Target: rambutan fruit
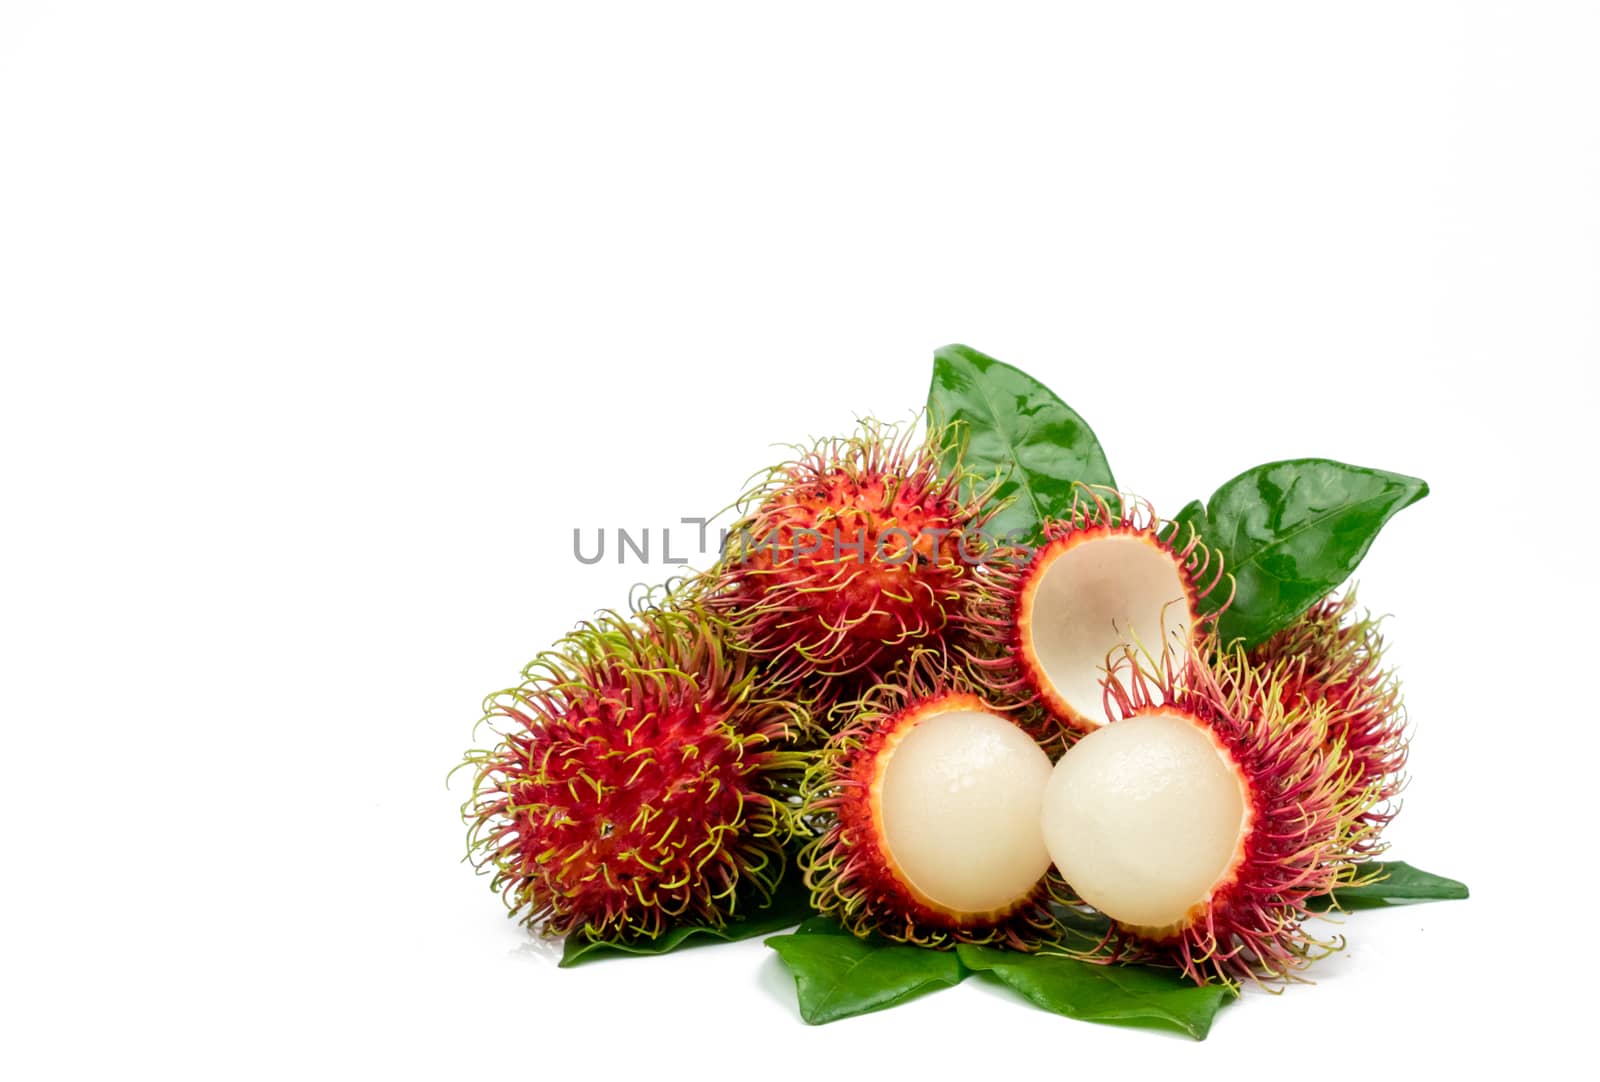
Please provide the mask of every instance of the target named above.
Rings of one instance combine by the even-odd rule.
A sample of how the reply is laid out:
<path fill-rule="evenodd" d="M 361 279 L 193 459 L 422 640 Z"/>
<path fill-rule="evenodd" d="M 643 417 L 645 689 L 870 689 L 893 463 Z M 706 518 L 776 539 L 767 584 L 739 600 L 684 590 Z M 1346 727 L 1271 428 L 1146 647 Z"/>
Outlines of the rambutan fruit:
<path fill-rule="evenodd" d="M 1040 824 L 1041 800 L 1052 767 L 1035 740 L 954 676 L 930 673 L 919 655 L 902 681 L 873 688 L 861 700 L 834 708 L 843 718 L 807 775 L 801 813 L 817 834 L 799 855 L 815 908 L 858 935 L 879 934 L 891 939 L 929 946 L 992 942 L 1023 948 L 1046 937 L 1055 924 L 1049 903 L 1055 893 Z"/>
<path fill-rule="evenodd" d="M 1367 794 L 1367 804 L 1358 818 L 1372 829 L 1363 834 L 1363 855 L 1372 855 L 1381 849 L 1377 833 L 1397 812 L 1395 800 L 1404 785 L 1403 773 L 1408 753 L 1408 732 L 1397 678 L 1383 664 L 1384 645 L 1378 622 L 1370 613 L 1356 614 L 1356 598 L 1353 589 L 1340 598 L 1325 598 L 1283 630 L 1250 652 L 1250 661 L 1279 675 L 1275 683 L 1290 713 L 1298 707 L 1323 707 L 1329 745 L 1339 745 L 1356 766 L 1352 785 Z"/>
<path fill-rule="evenodd" d="M 1128 644 L 1161 644 L 1160 664 L 1181 669 L 1227 604 L 1202 612 L 1201 601 L 1214 593 L 1225 579 L 1221 558 L 1214 558 L 1192 529 L 1183 537 L 1179 524 L 1158 518 L 1145 500 L 1081 484 L 1070 515 L 1043 525 L 1043 542 L 1035 548 L 1005 550 L 987 567 L 986 588 L 979 596 L 978 621 L 994 655 L 974 662 L 987 687 L 1000 702 L 1039 702 L 1067 733 L 1089 732 L 1107 723 L 1102 687 L 1107 657 Z"/>
<path fill-rule="evenodd" d="M 790 800 L 803 772 L 803 757 L 788 746 L 807 719 L 794 705 L 758 694 L 749 661 L 724 651 L 701 612 L 647 609 L 631 619 L 609 613 L 581 626 L 527 667 L 522 685 L 489 697 L 484 722 L 497 726 L 498 745 L 469 752 L 463 765 L 474 770 L 473 796 L 461 809 L 468 828 L 469 859 L 503 897 L 512 917 L 555 936 L 579 932 L 603 939 L 651 939 L 676 923 L 720 925 L 769 900 L 785 868 L 785 844 L 793 834 Z"/>
<path fill-rule="evenodd" d="M 926 434 L 866 420 L 852 436 L 823 439 L 771 472 L 739 502 L 744 515 L 731 531 L 707 593 L 707 607 L 726 621 L 737 644 L 762 660 L 771 686 L 790 688 L 824 708 L 884 678 L 915 649 L 944 650 L 952 636 L 963 633 L 977 591 L 976 570 L 988 546 L 980 531 L 992 512 L 968 472 L 941 467 L 941 452 L 950 435 L 942 430 Z"/>
<path fill-rule="evenodd" d="M 1326 746 L 1323 710 L 1299 704 L 1286 711 L 1281 689 L 1238 650 L 1224 653 L 1209 666 L 1198 654 L 1191 657 L 1181 686 L 1148 674 L 1131 650 L 1107 672 L 1106 691 L 1115 719 L 1072 745 L 1056 765 L 1044 797 L 1043 830 L 1055 866 L 1072 890 L 1115 923 L 1101 950 L 1111 959 L 1171 961 L 1198 983 L 1252 979 L 1265 983 L 1293 980 L 1307 963 L 1343 945 L 1338 939 L 1322 941 L 1304 931 L 1308 902 L 1336 886 L 1363 832 L 1351 822 L 1364 797 L 1351 786 L 1352 763 Z"/>

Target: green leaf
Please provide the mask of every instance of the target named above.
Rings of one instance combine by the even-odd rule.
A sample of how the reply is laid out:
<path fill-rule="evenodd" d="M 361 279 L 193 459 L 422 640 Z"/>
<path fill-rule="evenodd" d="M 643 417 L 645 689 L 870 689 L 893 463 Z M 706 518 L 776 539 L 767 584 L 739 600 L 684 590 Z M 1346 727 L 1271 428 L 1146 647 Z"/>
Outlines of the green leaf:
<path fill-rule="evenodd" d="M 769 937 L 765 944 L 775 950 L 795 978 L 801 1016 L 807 1023 L 816 1025 L 895 1006 L 928 993 L 956 985 L 967 976 L 955 953 L 855 937 L 831 921 L 814 917 L 791 934 Z"/>
<path fill-rule="evenodd" d="M 1462 882 L 1429 873 L 1403 862 L 1372 862 L 1366 868 L 1382 870 L 1383 876 L 1379 881 L 1338 890 L 1331 895 L 1312 901 L 1311 906 L 1318 909 L 1338 908 L 1346 910 L 1366 909 L 1441 900 L 1461 900 L 1469 897 L 1468 887 Z"/>
<path fill-rule="evenodd" d="M 1081 940 L 1091 944 L 1101 942 L 1111 930 L 1112 924 L 1109 918 L 1098 912 L 1083 906 L 1069 906 L 1052 901 L 1051 908 L 1059 927 L 1064 934 L 1063 943 L 1068 939 Z"/>
<path fill-rule="evenodd" d="M 809 917 L 794 929 L 795 934 L 819 935 L 826 934 L 845 936 L 853 935 L 832 918 L 819 915 L 814 915 Z"/>
<path fill-rule="evenodd" d="M 803 921 L 812 913 L 808 894 L 798 882 L 799 876 L 791 874 L 779 887 L 770 906 L 753 913 L 747 918 L 718 927 L 706 925 L 685 925 L 672 928 L 655 939 L 636 941 L 599 940 L 580 933 L 567 936 L 559 967 L 568 968 L 584 962 L 619 954 L 640 956 L 665 954 L 687 945 L 694 946 L 709 942 L 731 942 L 755 937 L 792 927 Z"/>
<path fill-rule="evenodd" d="M 1259 643 L 1294 620 L 1311 605 L 1347 579 L 1365 555 L 1380 529 L 1396 512 L 1428 495 L 1426 482 L 1413 477 L 1321 459 L 1309 458 L 1270 463 L 1245 472 L 1221 486 L 1208 502 L 1203 520 L 1206 543 L 1221 552 L 1237 586 L 1234 600 L 1220 621 L 1220 637 L 1226 642 L 1242 637 L 1247 647 Z"/>
<path fill-rule="evenodd" d="M 990 973 L 1041 1008 L 1073 1018 L 1098 1023 L 1181 1032 L 1197 1040 L 1204 1040 L 1219 1009 L 1233 995 L 1224 985 L 1195 986 L 1175 970 L 1125 965 L 1098 965 L 1058 956 L 1021 954 L 992 948 L 961 945 L 956 949 L 963 965 L 974 971 Z"/>
<path fill-rule="evenodd" d="M 1019 370 L 960 344 L 937 350 L 928 400 L 929 423 L 965 422 L 965 464 L 981 475 L 1001 478 L 995 498 L 1010 501 L 990 522 L 988 529 L 1002 538 L 1011 533 L 1024 542 L 1036 539 L 1043 520 L 1064 516 L 1072 506 L 1074 481 L 1115 487 L 1115 481 L 1103 451 L 1089 425 L 1045 386 Z M 946 466 L 953 464 L 956 448 L 948 450 Z"/>

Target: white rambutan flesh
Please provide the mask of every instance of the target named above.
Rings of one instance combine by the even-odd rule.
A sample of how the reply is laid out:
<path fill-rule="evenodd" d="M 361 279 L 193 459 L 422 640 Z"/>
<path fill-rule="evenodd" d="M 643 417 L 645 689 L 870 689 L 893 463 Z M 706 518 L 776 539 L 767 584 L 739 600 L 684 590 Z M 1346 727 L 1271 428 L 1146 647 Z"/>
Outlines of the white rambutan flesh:
<path fill-rule="evenodd" d="M 1025 951 L 1058 937 L 1058 921 L 1050 903 L 1059 896 L 1044 842 L 1041 813 L 1051 762 L 1037 740 L 967 687 L 963 677 L 928 663 L 934 655 L 922 654 L 898 683 L 876 685 L 864 698 L 835 708 L 849 719 L 837 726 L 806 777 L 799 816 L 815 833 L 798 857 L 817 912 L 835 919 L 852 932 L 938 948 L 960 943 L 1000 943 Z"/>
<path fill-rule="evenodd" d="M 1045 842 L 1060 874 L 1082 899 L 1122 925 L 1157 939 L 1182 929 L 1205 910 L 1215 890 L 1228 882 L 1241 856 L 1249 825 L 1247 787 L 1229 754 L 1204 724 L 1177 710 L 1158 710 L 1118 721 L 1086 735 L 1059 760 L 1045 789 L 1042 819 Z"/>
<path fill-rule="evenodd" d="M 953 914 L 1002 912 L 1033 892 L 1051 864 L 1041 829 L 1042 800 L 1052 771 L 1048 757 L 1031 736 L 1002 716 L 975 708 L 938 712 L 919 720 L 896 741 L 881 770 L 875 801 L 885 856 L 905 882 L 930 905 Z"/>
<path fill-rule="evenodd" d="M 1031 655 L 1047 695 L 1092 724 L 1103 724 L 1102 686 L 1108 653 L 1125 644 L 1140 644 L 1158 656 L 1165 649 L 1180 667 L 1187 656 L 1191 624 L 1189 583 L 1181 559 L 1146 533 L 1093 532 L 1049 555 L 1040 566 L 1025 609 L 1025 651 Z"/>

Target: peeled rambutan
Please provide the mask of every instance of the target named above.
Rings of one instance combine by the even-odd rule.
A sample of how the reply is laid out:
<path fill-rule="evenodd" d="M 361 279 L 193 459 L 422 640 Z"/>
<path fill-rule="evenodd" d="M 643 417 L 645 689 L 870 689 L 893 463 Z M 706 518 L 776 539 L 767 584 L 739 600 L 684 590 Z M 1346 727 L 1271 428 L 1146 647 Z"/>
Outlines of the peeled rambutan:
<path fill-rule="evenodd" d="M 1320 706 L 1325 713 L 1328 744 L 1338 744 L 1356 766 L 1351 785 L 1366 793 L 1367 803 L 1358 818 L 1373 829 L 1362 834 L 1362 852 L 1370 856 L 1380 849 L 1377 833 L 1398 810 L 1394 802 L 1404 784 L 1403 774 L 1408 752 L 1407 726 L 1397 678 L 1383 664 L 1384 646 L 1377 620 L 1367 613 L 1357 616 L 1354 590 L 1340 598 L 1325 598 L 1283 630 L 1250 652 L 1250 660 L 1259 667 L 1272 670 L 1286 710 Z"/>
<path fill-rule="evenodd" d="M 807 721 L 797 707 L 757 694 L 749 662 L 724 652 L 702 613 L 647 609 L 631 619 L 609 613 L 581 626 L 527 667 L 522 685 L 489 697 L 484 721 L 496 726 L 501 740 L 493 748 L 469 752 L 463 765 L 475 771 L 472 799 L 461 809 L 468 826 L 469 859 L 502 895 L 511 915 L 554 936 L 580 932 L 602 939 L 650 939 L 677 922 L 718 925 L 768 901 L 785 868 L 784 843 L 792 836 L 793 820 L 788 798 L 797 788 L 804 761 L 788 744 Z"/>
<path fill-rule="evenodd" d="M 801 813 L 817 835 L 799 855 L 815 908 L 859 935 L 876 933 L 895 940 L 942 948 L 958 942 L 997 943 L 1024 948 L 1048 936 L 1055 923 L 1049 902 L 1056 893 L 1040 825 L 1041 800 L 1050 772 L 1049 758 L 1032 738 L 953 675 L 931 672 L 919 655 L 901 681 L 872 688 L 863 699 L 834 708 L 843 718 L 807 775 Z"/>
<path fill-rule="evenodd" d="M 1073 891 L 1116 923 L 1100 950 L 1107 959 L 1171 961 L 1196 982 L 1291 981 L 1311 961 L 1343 945 L 1338 939 L 1321 941 L 1304 930 L 1308 902 L 1338 885 L 1364 832 L 1353 820 L 1365 797 L 1351 782 L 1355 767 L 1337 748 L 1328 748 L 1322 707 L 1287 706 L 1274 677 L 1253 666 L 1239 649 L 1207 661 L 1192 655 L 1181 685 L 1149 673 L 1131 650 L 1108 673 L 1105 690 L 1116 720 L 1082 738 L 1061 757 L 1046 789 L 1043 828 L 1055 866 Z"/>
<path fill-rule="evenodd" d="M 1181 670 L 1227 604 L 1202 612 L 1201 603 L 1226 579 L 1220 558 L 1214 559 L 1192 530 L 1182 537 L 1179 524 L 1158 518 L 1145 500 L 1081 484 L 1070 515 L 1044 524 L 1042 544 L 1030 550 L 1006 549 L 989 564 L 977 607 L 979 625 L 994 654 L 974 662 L 985 684 L 1001 702 L 1039 702 L 1067 732 L 1090 732 L 1107 722 L 1102 690 L 1107 657 L 1126 644 L 1154 647 L 1160 665 Z"/>
<path fill-rule="evenodd" d="M 943 650 L 951 638 L 964 632 L 977 588 L 976 571 L 988 546 L 980 531 L 993 510 L 985 509 L 988 492 L 974 490 L 970 474 L 940 466 L 947 433 L 937 431 L 924 435 L 868 420 L 851 437 L 827 438 L 772 471 L 740 503 L 744 516 L 731 531 L 707 593 L 707 606 L 727 623 L 737 644 L 763 661 L 767 680 L 826 707 L 886 676 L 915 649 Z"/>

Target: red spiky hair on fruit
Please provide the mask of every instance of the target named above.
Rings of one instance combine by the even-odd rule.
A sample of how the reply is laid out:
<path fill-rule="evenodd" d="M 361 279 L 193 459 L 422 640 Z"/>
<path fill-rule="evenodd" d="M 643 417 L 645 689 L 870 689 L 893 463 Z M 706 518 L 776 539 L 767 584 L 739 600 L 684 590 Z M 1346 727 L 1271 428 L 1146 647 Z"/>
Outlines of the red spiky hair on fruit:
<path fill-rule="evenodd" d="M 1367 829 L 1355 821 L 1366 797 L 1352 782 L 1357 768 L 1336 743 L 1329 746 L 1323 709 L 1300 702 L 1288 706 L 1277 676 L 1254 666 L 1238 648 L 1219 652 L 1208 665 L 1196 650 L 1179 687 L 1170 678 L 1172 666 L 1153 666 L 1130 650 L 1108 668 L 1104 698 L 1113 723 L 1150 713 L 1175 713 L 1206 729 L 1243 786 L 1245 814 L 1232 860 L 1203 902 L 1191 909 L 1179 927 L 1144 929 L 1115 925 L 1102 946 L 1103 960 L 1169 960 L 1197 983 L 1253 981 L 1266 984 L 1298 980 L 1305 966 L 1344 945 L 1342 939 L 1318 940 L 1304 929 L 1309 902 L 1331 892 L 1343 879 Z M 1151 677 L 1151 668 L 1162 668 L 1166 675 Z"/>
<path fill-rule="evenodd" d="M 1368 613 L 1356 616 L 1356 597 L 1353 589 L 1341 598 L 1324 598 L 1289 626 L 1249 653 L 1255 666 L 1278 671 L 1278 686 L 1289 711 L 1299 705 L 1324 707 L 1329 741 L 1338 743 L 1358 767 L 1352 783 L 1368 795 L 1368 805 L 1361 813 L 1360 820 L 1373 829 L 1364 835 L 1363 855 L 1370 856 L 1381 850 L 1377 833 L 1399 810 L 1394 801 L 1404 786 L 1403 773 L 1408 753 L 1408 732 L 1398 681 L 1383 665 L 1384 645 L 1377 620 Z"/>
<path fill-rule="evenodd" d="M 979 596 L 975 619 L 992 655 L 973 659 L 975 671 L 997 702 L 1041 704 L 1051 717 L 1034 735 L 1048 743 L 1105 725 L 1100 686 L 1105 670 L 1104 659 L 1122 645 L 1140 641 L 1164 643 L 1163 662 L 1184 663 L 1232 600 L 1232 580 L 1193 530 L 1157 516 L 1148 501 L 1107 488 L 1077 484 L 1073 506 L 1066 518 L 1044 522 L 1039 546 L 1001 549 L 986 566 L 986 588 Z M 1228 597 L 1218 605 L 1202 606 L 1227 581 Z"/>
<path fill-rule="evenodd" d="M 896 860 L 887 843 L 881 799 L 887 764 L 896 748 L 916 726 L 941 713 L 972 710 L 998 714 L 958 671 L 942 668 L 926 653 L 917 653 L 895 683 L 874 685 L 861 699 L 835 706 L 834 734 L 816 754 L 803 784 L 801 815 L 816 836 L 800 851 L 799 862 L 816 911 L 833 918 L 858 937 L 874 935 L 927 947 L 946 948 L 958 943 L 995 944 L 1026 951 L 1060 937 L 1050 902 L 1067 902 L 1065 887 L 1044 859 L 1037 884 L 1021 891 L 1008 903 L 980 911 L 961 911 L 939 904 L 917 887 Z"/>
<path fill-rule="evenodd" d="M 949 431 L 918 432 L 865 419 L 853 436 L 823 439 L 771 472 L 740 502 L 744 517 L 730 532 L 724 556 L 713 572 L 706 605 L 729 624 L 735 642 L 764 662 L 770 684 L 800 690 L 824 707 L 888 674 L 915 648 L 942 649 L 963 630 L 977 589 L 975 566 L 984 550 L 980 530 L 992 511 L 984 508 L 989 492 L 975 491 L 971 474 L 940 465 Z"/>
<path fill-rule="evenodd" d="M 598 939 L 654 938 L 675 923 L 722 924 L 746 908 L 767 902 L 785 867 L 784 845 L 794 825 L 787 798 L 796 788 L 804 761 L 786 746 L 806 719 L 794 706 L 758 695 L 748 662 L 723 652 L 702 613 L 646 610 L 630 620 L 611 612 L 581 626 L 527 667 L 522 685 L 489 697 L 484 722 L 499 723 L 499 744 L 469 753 L 463 765 L 475 770 L 473 797 L 463 808 L 471 861 L 502 895 L 512 916 L 556 936 L 579 932 Z"/>

